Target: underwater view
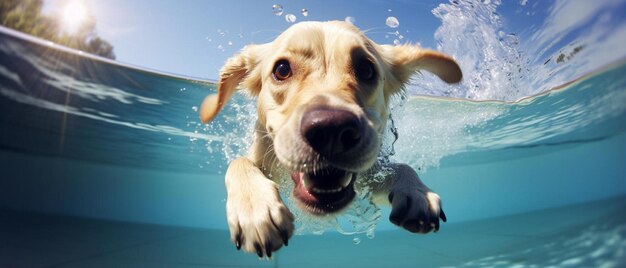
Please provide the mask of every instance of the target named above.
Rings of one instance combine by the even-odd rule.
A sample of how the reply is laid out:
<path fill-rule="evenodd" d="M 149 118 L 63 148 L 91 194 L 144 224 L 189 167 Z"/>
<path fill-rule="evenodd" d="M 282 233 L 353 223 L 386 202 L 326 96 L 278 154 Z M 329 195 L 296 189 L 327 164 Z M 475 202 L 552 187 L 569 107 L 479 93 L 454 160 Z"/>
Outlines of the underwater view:
<path fill-rule="evenodd" d="M 382 140 L 380 160 L 409 164 L 426 184 L 440 195 L 447 219 L 438 232 L 422 235 L 408 232 L 389 222 L 390 208 L 373 204 L 369 191 L 356 191 L 356 198 L 341 215 L 320 218 L 308 215 L 296 206 L 289 186 L 281 188 L 281 197 L 296 217 L 294 236 L 269 259 L 239 251 L 231 241 L 227 222 L 224 178 L 229 162 L 249 152 L 257 119 L 257 99 L 244 91 L 237 92 L 214 120 L 205 125 L 198 116 L 203 98 L 217 92 L 219 71 L 198 79 L 196 74 L 175 74 L 99 57 L 0 26 L 0 267 L 543 267 L 626 267 L 626 54 L 626 1 L 448 1 L 425 8 L 438 23 L 433 32 L 432 49 L 444 52 L 456 60 L 464 74 L 459 84 L 447 84 L 427 71 L 413 76 L 405 90 L 391 98 L 390 120 Z M 374 41 L 397 46 L 414 33 L 400 27 L 412 17 L 394 17 L 390 8 L 377 29 L 361 29 Z M 286 26 L 315 17 L 313 5 L 290 15 L 283 6 L 268 2 L 266 18 L 279 17 Z M 234 47 L 219 28 L 216 35 L 206 37 L 226 59 L 244 46 Z M 336 18 L 359 26 L 355 13 Z M 280 33 L 272 32 L 270 39 L 258 34 L 256 43 L 269 42 Z M 222 66 L 224 59 L 211 61 L 212 66 Z M 280 178 L 281 184 L 293 184 L 289 178 Z"/>

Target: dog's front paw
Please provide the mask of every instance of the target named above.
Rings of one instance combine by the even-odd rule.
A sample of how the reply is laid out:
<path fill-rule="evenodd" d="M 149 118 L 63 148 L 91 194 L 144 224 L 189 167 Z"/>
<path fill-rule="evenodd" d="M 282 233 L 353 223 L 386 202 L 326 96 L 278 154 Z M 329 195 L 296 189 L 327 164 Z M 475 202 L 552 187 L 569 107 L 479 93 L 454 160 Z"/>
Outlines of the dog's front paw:
<path fill-rule="evenodd" d="M 389 218 L 391 222 L 413 233 L 427 233 L 432 231 L 437 232 L 440 226 L 439 220 L 440 218 L 446 223 L 446 216 L 441 207 L 440 197 L 436 193 L 428 191 L 424 193 L 420 190 L 409 187 L 409 189 L 395 189 L 391 191 L 388 197 L 392 206 L 392 210 Z"/>
<path fill-rule="evenodd" d="M 275 183 L 266 179 L 261 183 L 257 183 L 252 189 L 229 193 L 227 201 L 227 218 L 231 236 L 231 240 L 235 245 L 239 249 L 243 248 L 247 252 L 255 253 L 261 258 L 265 256 L 271 258 L 273 252 L 285 245 L 286 247 L 289 239 L 293 233 L 294 227 L 294 216 L 283 203 L 280 197 Z"/>

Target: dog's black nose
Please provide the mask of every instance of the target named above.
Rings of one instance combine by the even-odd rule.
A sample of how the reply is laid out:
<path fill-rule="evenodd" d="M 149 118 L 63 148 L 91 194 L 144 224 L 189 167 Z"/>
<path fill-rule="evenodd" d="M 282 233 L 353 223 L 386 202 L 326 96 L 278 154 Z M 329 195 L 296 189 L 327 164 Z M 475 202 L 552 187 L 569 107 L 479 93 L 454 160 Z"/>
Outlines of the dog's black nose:
<path fill-rule="evenodd" d="M 361 123 L 357 116 L 351 112 L 345 110 L 326 108 L 315 108 L 309 110 L 304 113 L 301 122 L 300 131 L 302 136 L 315 151 L 326 157 L 346 152 L 358 146 L 361 141 Z"/>

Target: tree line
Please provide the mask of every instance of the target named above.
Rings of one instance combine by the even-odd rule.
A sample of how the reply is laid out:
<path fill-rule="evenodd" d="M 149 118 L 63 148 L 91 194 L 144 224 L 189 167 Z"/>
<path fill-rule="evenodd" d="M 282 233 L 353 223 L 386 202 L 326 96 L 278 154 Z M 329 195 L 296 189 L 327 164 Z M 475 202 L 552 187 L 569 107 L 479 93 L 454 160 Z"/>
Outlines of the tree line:
<path fill-rule="evenodd" d="M 115 59 L 115 55 L 111 44 L 97 35 L 95 28 L 96 23 L 92 16 L 85 20 L 76 31 L 70 34 L 63 30 L 60 19 L 42 13 L 43 4 L 43 0 L 0 0 L 0 24 L 6 27 L 10 28 L 38 37 L 51 41 L 58 44 L 111 59 Z"/>

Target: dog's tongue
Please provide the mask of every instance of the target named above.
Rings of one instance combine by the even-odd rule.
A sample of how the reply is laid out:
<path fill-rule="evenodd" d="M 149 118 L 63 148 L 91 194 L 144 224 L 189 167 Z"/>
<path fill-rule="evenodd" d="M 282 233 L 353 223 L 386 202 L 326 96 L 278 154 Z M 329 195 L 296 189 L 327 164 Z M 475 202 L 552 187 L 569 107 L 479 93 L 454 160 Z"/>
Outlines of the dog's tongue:
<path fill-rule="evenodd" d="M 305 201 L 316 202 L 317 198 L 310 193 L 312 189 L 313 184 L 309 180 L 305 173 L 301 172 L 293 172 L 291 175 L 292 179 L 294 182 L 294 194 Z M 307 182 L 304 181 L 309 181 L 307 186 Z"/>
<path fill-rule="evenodd" d="M 352 174 L 341 170 L 334 170 L 332 171 L 326 171 L 315 173 L 293 172 L 291 175 L 294 182 L 294 190 L 299 192 L 300 197 L 304 197 L 307 199 L 317 199 L 321 195 L 328 196 L 339 192 L 348 186 L 352 179 Z"/>
<path fill-rule="evenodd" d="M 354 173 L 350 173 L 342 170 L 325 170 L 320 172 L 307 173 L 295 171 L 291 174 L 294 184 L 293 196 L 304 204 L 307 209 L 314 214 L 322 214 L 336 211 L 346 206 L 354 198 L 355 194 L 354 190 L 352 186 L 352 182 L 355 177 Z"/>

